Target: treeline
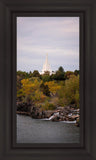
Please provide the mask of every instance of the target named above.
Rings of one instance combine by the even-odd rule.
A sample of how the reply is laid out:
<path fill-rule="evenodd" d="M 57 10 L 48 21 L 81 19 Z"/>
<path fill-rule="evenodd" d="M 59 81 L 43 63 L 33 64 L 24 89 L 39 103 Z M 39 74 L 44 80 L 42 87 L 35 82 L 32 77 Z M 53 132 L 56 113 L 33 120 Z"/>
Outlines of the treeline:
<path fill-rule="evenodd" d="M 75 72 L 69 71 L 65 72 L 63 68 L 63 67 L 60 66 L 58 70 L 54 73 L 50 75 L 48 72 L 42 75 L 36 70 L 34 70 L 33 74 L 32 72 L 26 73 L 28 72 L 17 71 L 17 101 L 20 101 L 25 102 L 32 105 L 33 104 L 36 106 L 41 106 L 42 109 L 53 109 L 57 106 L 61 106 L 63 107 L 67 105 L 74 104 L 77 106 L 75 107 L 79 107 L 79 71 L 77 70 L 73 71 Z"/>
<path fill-rule="evenodd" d="M 71 75 L 77 75 L 75 76 L 79 75 L 79 70 L 75 70 L 74 72 L 70 71 L 66 71 L 66 73 L 63 68 L 63 67 L 60 66 L 58 70 L 57 69 L 56 73 L 50 75 L 49 72 L 44 72 L 46 73 L 42 75 L 37 71 L 39 70 L 34 70 L 32 74 L 31 70 L 30 72 L 21 71 L 17 71 L 17 83 L 18 89 L 20 85 L 20 81 L 23 79 L 32 78 L 33 77 L 37 77 L 44 81 L 45 83 L 47 81 L 58 80 L 56 81 L 60 80 L 64 80 L 69 79 Z"/>

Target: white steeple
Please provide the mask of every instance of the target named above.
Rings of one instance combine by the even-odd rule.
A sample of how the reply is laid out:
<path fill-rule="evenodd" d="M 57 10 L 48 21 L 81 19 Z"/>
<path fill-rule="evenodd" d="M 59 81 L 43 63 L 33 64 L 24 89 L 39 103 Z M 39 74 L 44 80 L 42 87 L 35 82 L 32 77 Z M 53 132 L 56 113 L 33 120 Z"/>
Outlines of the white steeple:
<path fill-rule="evenodd" d="M 46 54 L 46 59 L 44 64 L 43 67 L 41 74 L 43 74 L 48 71 L 51 75 L 52 72 L 50 66 L 50 64 L 48 62 L 48 54 Z"/>

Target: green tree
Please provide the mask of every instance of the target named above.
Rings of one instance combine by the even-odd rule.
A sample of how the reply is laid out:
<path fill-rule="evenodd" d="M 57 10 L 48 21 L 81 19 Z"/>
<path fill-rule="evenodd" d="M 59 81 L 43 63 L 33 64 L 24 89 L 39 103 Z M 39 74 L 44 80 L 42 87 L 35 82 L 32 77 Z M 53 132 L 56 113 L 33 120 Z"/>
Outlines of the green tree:
<path fill-rule="evenodd" d="M 55 80 L 65 80 L 65 74 L 64 70 L 62 66 L 60 66 L 56 72 L 56 73 L 51 76 L 51 80 L 53 78 Z"/>
<path fill-rule="evenodd" d="M 76 76 L 79 74 L 79 70 L 75 70 L 74 73 Z"/>
<path fill-rule="evenodd" d="M 54 75 L 55 80 L 65 80 L 65 73 L 58 70 L 55 75 L 55 77 Z"/>
<path fill-rule="evenodd" d="M 62 66 L 60 66 L 58 70 L 59 71 L 63 73 L 64 73 L 64 70 Z"/>
<path fill-rule="evenodd" d="M 47 82 L 51 80 L 50 75 L 43 74 L 42 77 L 43 82 Z"/>
<path fill-rule="evenodd" d="M 39 77 L 40 79 L 40 72 L 39 74 L 38 70 L 34 70 L 32 76 L 35 77 Z"/>

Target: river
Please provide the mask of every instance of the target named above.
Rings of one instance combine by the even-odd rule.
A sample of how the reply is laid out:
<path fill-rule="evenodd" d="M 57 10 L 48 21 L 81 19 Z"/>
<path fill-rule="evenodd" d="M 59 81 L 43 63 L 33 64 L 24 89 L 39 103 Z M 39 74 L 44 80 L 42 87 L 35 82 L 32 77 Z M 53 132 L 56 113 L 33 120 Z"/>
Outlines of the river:
<path fill-rule="evenodd" d="M 19 115 L 17 113 L 17 143 L 79 143 L 80 137 L 80 128 L 75 126 L 74 123 L 57 122 L 53 122 L 48 120 L 36 119 L 34 119 L 29 116 Z"/>

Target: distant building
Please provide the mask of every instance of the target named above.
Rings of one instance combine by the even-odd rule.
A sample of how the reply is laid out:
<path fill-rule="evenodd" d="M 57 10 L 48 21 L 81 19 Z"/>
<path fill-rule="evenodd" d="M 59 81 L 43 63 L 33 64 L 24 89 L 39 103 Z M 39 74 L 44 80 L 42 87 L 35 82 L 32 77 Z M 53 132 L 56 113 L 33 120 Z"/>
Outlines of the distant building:
<path fill-rule="evenodd" d="M 49 75 L 53 74 L 53 71 L 51 69 L 50 65 L 48 61 L 48 54 L 46 54 L 46 58 L 45 63 L 44 62 L 43 68 L 41 72 L 41 74 L 51 74 Z"/>

